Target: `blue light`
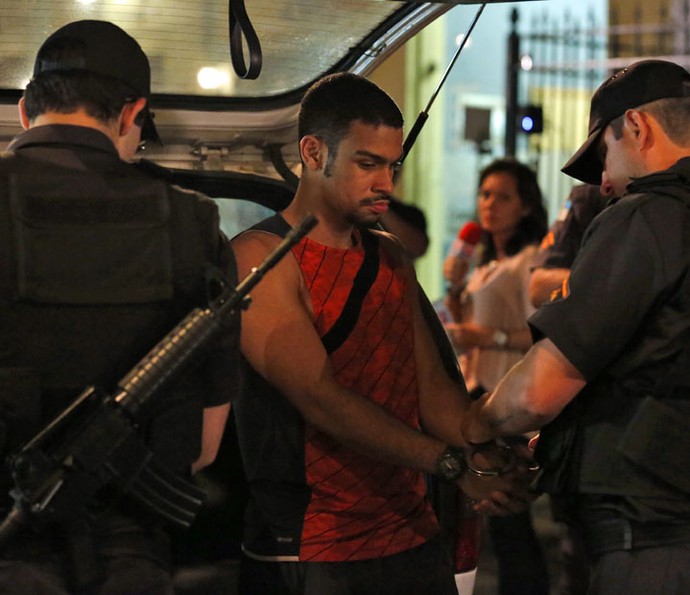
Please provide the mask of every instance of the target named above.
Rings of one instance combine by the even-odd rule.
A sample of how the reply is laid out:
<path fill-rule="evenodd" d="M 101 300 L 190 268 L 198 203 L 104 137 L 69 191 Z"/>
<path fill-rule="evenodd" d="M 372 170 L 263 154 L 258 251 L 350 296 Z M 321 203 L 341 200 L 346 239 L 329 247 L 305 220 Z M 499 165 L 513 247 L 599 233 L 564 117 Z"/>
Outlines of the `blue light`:
<path fill-rule="evenodd" d="M 528 132 L 532 131 L 534 127 L 535 123 L 534 120 L 531 116 L 524 116 L 521 121 L 521 126 L 523 131 Z"/>

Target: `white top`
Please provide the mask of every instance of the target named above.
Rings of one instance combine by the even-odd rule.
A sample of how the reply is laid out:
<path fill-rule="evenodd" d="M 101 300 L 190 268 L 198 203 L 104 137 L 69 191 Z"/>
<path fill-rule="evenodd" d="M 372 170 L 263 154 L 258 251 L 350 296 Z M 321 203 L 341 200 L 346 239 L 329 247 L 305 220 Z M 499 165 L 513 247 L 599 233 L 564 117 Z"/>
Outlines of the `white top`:
<path fill-rule="evenodd" d="M 488 327 L 499 329 L 506 332 L 528 329 L 526 320 L 536 310 L 529 301 L 528 291 L 530 271 L 538 246 L 528 245 L 517 254 L 476 268 L 471 275 L 466 288 L 468 302 L 465 310 L 468 314 L 467 320 Z M 500 380 L 514 364 L 524 356 L 523 350 L 499 348 L 483 348 L 475 347 L 461 355 L 459 361 L 468 389 L 472 390 L 479 385 L 492 392 Z"/>

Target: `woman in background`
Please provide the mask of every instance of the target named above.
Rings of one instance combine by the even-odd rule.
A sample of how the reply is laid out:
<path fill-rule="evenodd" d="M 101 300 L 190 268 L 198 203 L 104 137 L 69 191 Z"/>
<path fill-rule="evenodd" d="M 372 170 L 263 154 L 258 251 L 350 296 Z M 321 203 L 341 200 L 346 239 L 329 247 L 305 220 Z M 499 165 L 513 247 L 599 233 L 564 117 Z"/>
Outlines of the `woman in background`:
<path fill-rule="evenodd" d="M 526 320 L 534 311 L 528 292 L 531 266 L 541 240 L 547 230 L 547 216 L 534 172 L 523 164 L 511 159 L 501 159 L 491 163 L 480 173 L 477 215 L 483 234 L 476 251 L 477 261 L 455 309 L 456 321 L 445 326 L 459 356 L 460 363 L 470 395 L 475 398 L 493 390 L 506 372 L 519 361 L 532 344 L 530 332 Z M 507 517 L 489 517 L 488 522 L 489 533 L 499 566 L 499 591 L 501 595 L 549 595 L 549 582 L 546 563 L 532 525 L 530 509 L 523 513 Z M 447 262 L 443 270 L 452 271 L 453 267 Z"/>

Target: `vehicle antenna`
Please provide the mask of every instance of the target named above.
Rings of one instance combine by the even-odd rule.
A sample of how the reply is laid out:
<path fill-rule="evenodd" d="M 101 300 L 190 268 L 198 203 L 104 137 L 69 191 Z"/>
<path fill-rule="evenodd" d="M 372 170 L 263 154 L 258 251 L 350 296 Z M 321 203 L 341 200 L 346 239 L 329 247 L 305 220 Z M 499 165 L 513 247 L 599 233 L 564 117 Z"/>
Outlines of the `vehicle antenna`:
<path fill-rule="evenodd" d="M 447 78 L 455 63 L 466 44 L 487 3 L 485 2 L 480 6 L 463 38 L 430 99 L 425 109 L 418 116 L 403 145 L 403 154 L 399 163 L 402 164 L 415 142 L 423 126 L 428 118 L 428 113 L 431 107 Z"/>

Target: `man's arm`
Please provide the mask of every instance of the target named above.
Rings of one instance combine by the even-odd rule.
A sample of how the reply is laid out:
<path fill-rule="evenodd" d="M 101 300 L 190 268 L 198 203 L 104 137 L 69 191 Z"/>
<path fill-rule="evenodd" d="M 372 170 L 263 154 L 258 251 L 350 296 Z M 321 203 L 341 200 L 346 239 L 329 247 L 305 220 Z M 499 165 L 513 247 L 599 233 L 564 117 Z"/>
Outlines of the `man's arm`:
<path fill-rule="evenodd" d="M 479 443 L 501 436 L 517 435 L 530 431 L 537 430 L 557 416 L 564 407 L 575 397 L 586 384 L 584 378 L 550 339 L 542 339 L 533 346 L 519 363 L 515 365 L 501 381 L 494 392 L 473 403 L 463 425 L 463 437 L 470 442 Z"/>
<path fill-rule="evenodd" d="M 434 427 L 424 433 L 407 425 L 376 404 L 337 383 L 333 376 L 326 351 L 314 327 L 308 293 L 303 284 L 303 277 L 295 259 L 288 256 L 269 272 L 252 293 L 252 306 L 243 313 L 241 337 L 242 351 L 252 367 L 283 394 L 307 422 L 340 443 L 360 453 L 383 462 L 432 474 L 437 472 L 437 465 L 448 444 L 462 444 L 458 416 L 462 407 L 461 388 L 455 384 L 455 401 L 439 399 L 435 403 L 448 405 L 449 421 L 442 421 L 441 410 L 431 419 L 428 413 L 433 404 L 426 400 L 424 404 L 425 415 Z M 528 497 L 522 479 L 516 481 L 514 473 L 504 477 L 478 478 L 467 471 L 458 481 L 471 498 L 482 501 L 483 511 L 495 514 L 505 514 L 519 511 Z M 256 232 L 243 234 L 233 241 L 241 276 L 270 251 L 279 240 L 270 234 Z M 438 375 L 448 387 L 453 383 L 442 368 Z"/>
<path fill-rule="evenodd" d="M 529 286 L 529 299 L 533 306 L 537 307 L 549 301 L 554 290 L 562 286 L 570 272 L 570 268 L 545 268 L 541 267 L 535 269 L 531 274 Z"/>
<path fill-rule="evenodd" d="M 419 300 L 415 300 L 414 325 L 415 356 L 419 397 L 419 413 L 422 426 L 426 432 L 441 439 L 449 444 L 462 447 L 467 446 L 461 435 L 460 429 L 462 420 L 467 413 L 470 403 L 465 387 L 451 378 L 444 368 L 436 345 L 422 314 Z"/>
<path fill-rule="evenodd" d="M 203 421 L 201 447 L 201 452 L 198 458 L 192 465 L 192 473 L 195 473 L 212 463 L 216 458 L 220 445 L 230 409 L 230 404 L 226 404 L 213 407 L 208 407 L 203 410 Z"/>
<path fill-rule="evenodd" d="M 444 365 L 430 329 L 426 323 L 419 298 L 415 303 L 414 317 L 415 355 L 419 398 L 420 422 L 424 431 L 451 445 L 464 448 L 468 454 L 470 445 L 463 439 L 461 429 L 462 423 L 469 412 L 470 401 L 464 383 L 452 378 Z M 529 493 L 527 487 L 533 474 L 523 467 L 505 475 L 492 478 L 478 476 L 471 472 L 467 472 L 458 480 L 458 485 L 471 500 L 483 501 L 476 508 L 490 514 L 502 514 L 518 512 L 534 496 Z M 411 281 L 416 285 L 415 273 L 410 263 L 407 270 Z M 517 456 L 530 456 L 526 449 Z"/>
<path fill-rule="evenodd" d="M 252 367 L 285 396 L 307 422 L 352 449 L 387 463 L 433 473 L 440 457 L 446 446 L 444 442 L 411 428 L 372 402 L 338 384 L 333 377 L 327 354 L 314 327 L 309 296 L 296 260 L 289 254 L 252 291 L 252 305 L 243 313 L 241 339 L 242 351 Z M 254 232 L 243 234 L 233 241 L 240 276 L 244 275 L 278 243 L 279 238 L 270 234 Z"/>

